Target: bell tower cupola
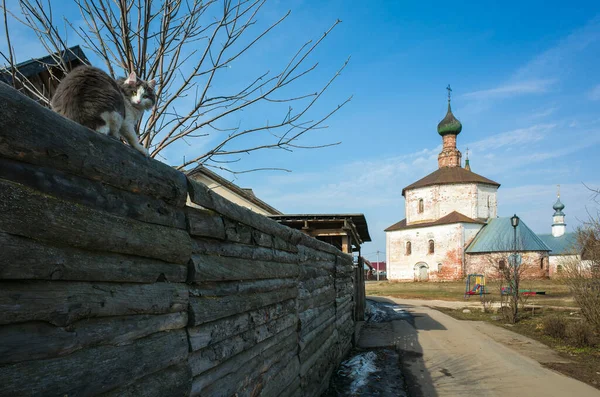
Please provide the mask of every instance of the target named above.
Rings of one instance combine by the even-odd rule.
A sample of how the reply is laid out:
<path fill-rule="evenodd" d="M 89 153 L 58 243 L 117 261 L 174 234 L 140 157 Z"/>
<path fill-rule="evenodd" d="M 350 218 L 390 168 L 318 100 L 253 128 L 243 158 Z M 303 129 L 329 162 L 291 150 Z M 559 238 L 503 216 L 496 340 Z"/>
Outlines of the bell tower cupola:
<path fill-rule="evenodd" d="M 437 129 L 438 133 L 442 136 L 443 142 L 442 150 L 438 156 L 438 164 L 439 168 L 446 167 L 461 167 L 461 152 L 457 149 L 456 144 L 457 135 L 462 131 L 462 125 L 458 119 L 456 119 L 451 110 L 451 94 L 452 90 L 448 84 L 448 108 L 447 113 L 443 120 L 438 124 Z"/>
<path fill-rule="evenodd" d="M 566 230 L 565 215 L 563 211 L 565 205 L 561 202 L 560 197 L 560 184 L 558 187 L 557 200 L 553 206 L 553 208 L 555 211 L 553 216 L 552 233 L 553 237 L 559 237 L 565 234 Z"/>

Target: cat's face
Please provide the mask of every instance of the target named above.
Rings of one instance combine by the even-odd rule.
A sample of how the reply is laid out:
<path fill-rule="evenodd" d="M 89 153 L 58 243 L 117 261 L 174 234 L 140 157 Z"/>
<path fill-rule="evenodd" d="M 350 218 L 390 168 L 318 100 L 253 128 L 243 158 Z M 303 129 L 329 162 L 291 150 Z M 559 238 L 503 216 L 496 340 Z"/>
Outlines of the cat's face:
<path fill-rule="evenodd" d="M 155 84 L 155 79 L 147 82 L 137 79 L 136 75 L 132 72 L 127 79 L 123 80 L 123 89 L 131 103 L 134 107 L 143 110 L 149 110 L 154 106 L 156 99 L 154 90 Z"/>

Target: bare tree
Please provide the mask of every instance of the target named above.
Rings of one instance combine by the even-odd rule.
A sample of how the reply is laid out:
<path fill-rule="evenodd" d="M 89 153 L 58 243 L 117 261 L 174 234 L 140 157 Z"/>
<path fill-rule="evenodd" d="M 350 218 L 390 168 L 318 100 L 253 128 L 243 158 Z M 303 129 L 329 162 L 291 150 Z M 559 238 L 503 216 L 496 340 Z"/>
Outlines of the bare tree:
<path fill-rule="evenodd" d="M 33 94 L 43 103 L 49 104 L 48 93 L 41 91 L 15 68 L 15 54 L 6 15 L 10 15 L 34 33 L 54 60 L 62 75 L 69 70 L 62 56 L 68 48 L 67 37 L 75 38 L 103 62 L 109 74 L 114 77 L 134 71 L 143 80 L 156 79 L 159 83 L 157 90 L 157 104 L 142 122 L 140 140 L 155 158 L 176 145 L 191 145 L 211 135 L 217 143 L 211 149 L 182 160 L 176 165 L 181 170 L 201 163 L 227 169 L 229 164 L 240 159 L 240 155 L 264 149 L 289 150 L 330 146 L 340 142 L 319 145 L 303 145 L 299 140 L 308 131 L 326 128 L 323 123 L 349 101 L 351 97 L 314 117 L 315 104 L 347 65 L 349 59 L 316 90 L 306 89 L 303 80 L 317 69 L 318 63 L 308 63 L 314 51 L 341 21 L 337 20 L 314 41 L 306 41 L 277 72 L 262 71 L 231 89 L 226 71 L 242 57 L 251 54 L 251 49 L 287 19 L 289 11 L 276 21 L 259 27 L 258 16 L 267 0 L 112 0 L 72 0 L 72 5 L 80 11 L 84 25 L 78 27 L 66 19 L 56 22 L 52 0 L 17 0 L 21 13 L 11 12 L 2 0 L 2 6 L 8 50 L 0 53 L 7 65 L 4 72 L 11 75 L 13 84 Z M 269 114 L 278 113 L 276 121 L 265 119 L 259 122 L 239 121 L 242 110 Z M 58 29 L 58 22 L 64 22 L 64 28 Z"/>
<path fill-rule="evenodd" d="M 596 330 L 600 333 L 600 211 L 596 210 L 594 214 L 588 211 L 589 219 L 582 224 L 576 231 L 570 255 L 565 256 L 559 265 L 563 269 L 561 276 L 568 286 L 583 316 Z"/>

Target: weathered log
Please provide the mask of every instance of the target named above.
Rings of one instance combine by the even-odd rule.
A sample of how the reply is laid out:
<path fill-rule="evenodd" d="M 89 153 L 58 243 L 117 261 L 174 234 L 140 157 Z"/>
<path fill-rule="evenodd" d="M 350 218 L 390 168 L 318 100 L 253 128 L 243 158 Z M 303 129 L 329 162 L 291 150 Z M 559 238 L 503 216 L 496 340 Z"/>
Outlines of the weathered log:
<path fill-rule="evenodd" d="M 19 183 L 27 186 L 46 194 L 108 212 L 112 214 L 155 224 L 178 228 L 185 229 L 185 215 L 182 208 L 177 208 L 168 204 L 164 201 L 156 198 L 115 188 L 107 184 L 98 181 L 94 181 L 71 174 L 41 166 L 37 166 L 0 157 L 0 178 Z"/>
<path fill-rule="evenodd" d="M 192 255 L 192 263 L 189 276 L 191 281 L 199 282 L 208 281 L 243 280 L 277 278 L 288 278 L 297 277 L 299 270 L 298 264 L 281 263 L 225 257 L 195 254 L 197 255 Z"/>
<path fill-rule="evenodd" d="M 172 264 L 153 259 L 127 255 L 93 252 L 64 246 L 60 247 L 23 237 L 0 232 L 0 280 L 15 279 L 63 280 L 80 281 L 100 281 L 150 283 L 159 279 L 171 282 L 186 282 L 188 267 L 182 264 Z"/>
<path fill-rule="evenodd" d="M 256 245 L 264 247 L 271 248 L 273 247 L 273 240 L 275 238 L 270 235 L 255 229 L 252 229 L 252 242 Z"/>
<path fill-rule="evenodd" d="M 335 322 L 335 318 L 330 318 L 299 341 L 299 358 L 301 363 L 302 363 L 308 360 L 319 350 L 322 345 L 324 340 L 326 339 L 336 331 Z"/>
<path fill-rule="evenodd" d="M 191 353 L 188 360 L 194 376 L 198 375 L 225 362 L 234 356 L 269 338 L 270 338 L 291 327 L 295 327 L 297 320 L 295 314 L 289 314 L 272 321 L 227 339 L 198 351 Z"/>
<path fill-rule="evenodd" d="M 301 342 L 312 339 L 314 336 L 313 331 L 319 328 L 321 328 L 324 323 L 335 320 L 335 308 L 332 306 L 328 306 L 320 313 L 309 321 L 302 323 L 299 331 L 300 341 Z"/>
<path fill-rule="evenodd" d="M 305 280 L 320 277 L 329 276 L 333 275 L 331 271 L 323 268 L 317 268 L 301 264 L 299 267 L 299 280 Z"/>
<path fill-rule="evenodd" d="M 184 329 L 183 330 L 157 333 L 124 346 L 101 346 L 82 350 L 67 356 L 53 359 L 24 362 L 0 367 L 0 396 L 33 396 L 48 395 L 52 396 L 77 395 L 96 395 L 130 383 L 146 375 L 182 362 L 186 358 L 188 351 L 187 342 Z"/>
<path fill-rule="evenodd" d="M 0 324 L 8 324 L 29 321 L 45 321 L 58 326 L 65 326 L 85 318 L 140 314 L 159 314 L 179 312 L 186 310 L 188 303 L 188 291 L 185 285 L 164 283 L 142 284 L 92 283 L 74 282 L 22 281 L 24 282 L 0 282 Z"/>
<path fill-rule="evenodd" d="M 336 257 L 335 255 L 300 245 L 298 254 L 300 258 L 301 264 L 307 266 L 320 267 L 325 268 L 331 271 L 334 271 L 336 264 Z"/>
<path fill-rule="evenodd" d="M 333 276 L 329 275 L 327 276 L 323 276 L 315 278 L 300 280 L 299 285 L 299 297 L 303 298 L 311 295 L 314 291 L 326 286 L 334 286 L 334 280 Z"/>
<path fill-rule="evenodd" d="M 87 347 L 104 344 L 123 344 L 149 335 L 156 332 L 184 328 L 187 323 L 187 312 L 159 315 L 146 315 L 124 316 L 82 320 L 66 327 L 59 327 L 43 322 L 30 322 L 0 326 L 0 364 L 7 364 L 25 361 L 52 358 L 69 354 Z"/>
<path fill-rule="evenodd" d="M 289 396 L 292 393 L 285 393 L 284 391 L 294 387 L 298 388 L 300 384 L 300 380 L 298 375 L 300 366 L 300 364 L 297 356 L 294 351 L 285 358 L 281 360 L 269 370 L 263 380 L 264 387 L 261 392 L 261 397 Z"/>
<path fill-rule="evenodd" d="M 305 396 L 301 388 L 301 381 L 299 375 L 296 375 L 291 384 L 289 385 L 284 389 L 280 392 L 279 396 L 294 397 L 303 397 Z"/>
<path fill-rule="evenodd" d="M 298 249 L 302 246 L 311 248 L 318 251 L 329 253 L 335 255 L 342 255 L 351 258 L 351 255 L 342 253 L 341 251 L 334 246 L 307 235 L 301 232 L 300 240 L 298 243 Z"/>
<path fill-rule="evenodd" d="M 262 369 L 267 369 L 281 357 L 281 352 L 287 352 L 294 348 L 296 341 L 295 327 L 291 327 L 273 337 L 268 339 L 233 357 L 222 364 L 194 378 L 192 385 L 192 396 L 228 396 L 232 395 L 236 392 L 242 392 L 243 382 L 257 377 L 260 373 Z"/>
<path fill-rule="evenodd" d="M 249 245 L 253 243 L 252 228 L 239 222 L 234 221 L 224 218 L 226 239 L 231 242 L 245 244 Z"/>
<path fill-rule="evenodd" d="M 322 341 L 317 351 L 312 355 L 305 360 L 300 360 L 301 365 L 300 372 L 301 377 L 304 377 L 307 373 L 315 364 L 320 358 L 325 357 L 327 352 L 337 340 L 338 336 L 337 330 L 334 329 L 328 338 L 324 341 Z"/>
<path fill-rule="evenodd" d="M 330 305 L 334 303 L 336 295 L 333 286 L 326 286 L 316 290 L 312 292 L 310 296 L 300 299 L 298 299 L 298 311 L 302 312 L 310 308 L 315 307 L 326 305 Z"/>
<path fill-rule="evenodd" d="M 208 282 L 203 282 L 190 287 L 190 295 L 196 297 L 225 296 L 239 294 L 248 294 L 271 291 L 286 288 L 295 288 L 297 283 L 296 279 L 286 278 L 288 279 L 268 279 L 262 280 L 240 281 Z"/>
<path fill-rule="evenodd" d="M 222 318 L 252 310 L 297 297 L 297 288 L 287 288 L 285 289 L 248 295 L 237 295 L 231 296 L 202 298 L 190 297 L 189 324 L 195 326 Z"/>
<path fill-rule="evenodd" d="M 190 207 L 186 207 L 187 225 L 189 233 L 193 236 L 203 236 L 223 240 L 226 238 L 225 233 L 225 225 L 222 217 L 213 211 L 209 210 L 204 210 Z"/>
<path fill-rule="evenodd" d="M 312 307 L 304 311 L 298 312 L 299 317 L 300 325 L 303 328 L 308 325 L 324 313 L 324 312 L 329 311 L 332 309 L 335 310 L 335 306 L 331 303 L 329 304 L 320 306 Z"/>
<path fill-rule="evenodd" d="M 44 194 L 22 185 L 0 179 L 0 231 L 87 249 L 139 255 L 177 263 L 187 263 L 191 254 L 191 241 L 188 233 L 184 230 L 151 224 L 117 216 L 70 202 L 64 201 Z"/>
<path fill-rule="evenodd" d="M 101 182 L 128 191 L 158 198 L 178 207 L 184 207 L 187 195 L 187 184 L 185 176 L 168 165 L 146 157 L 130 147 L 116 140 L 93 131 L 63 117 L 50 110 L 43 107 L 3 83 L 0 87 L 0 157 L 6 158 L 59 170 Z"/>
<path fill-rule="evenodd" d="M 273 396 L 279 396 L 281 391 L 294 379 L 294 374 L 289 373 L 294 369 L 297 371 L 299 367 L 299 362 L 295 368 L 293 364 L 298 362 L 297 357 L 293 351 L 284 351 L 264 362 L 260 366 L 256 366 L 251 375 L 246 377 L 245 379 L 241 379 L 233 374 L 218 382 L 235 382 L 234 378 L 238 378 L 238 382 L 235 393 L 236 397 L 253 397 L 259 395 L 262 397 Z"/>
<path fill-rule="evenodd" d="M 102 397 L 162 397 L 166 396 L 173 397 L 186 397 L 190 395 L 192 378 L 191 370 L 185 362 L 150 374 L 138 380 L 133 384 L 115 389 L 102 395 Z"/>
<path fill-rule="evenodd" d="M 256 260 L 281 262 L 288 263 L 298 263 L 299 260 L 297 255 L 283 251 L 274 250 L 272 249 L 218 241 L 196 238 L 192 239 L 193 253 L 198 254 L 205 254 Z"/>
<path fill-rule="evenodd" d="M 301 232 L 279 224 L 267 217 L 240 206 L 224 198 L 213 192 L 203 184 L 188 178 L 188 186 L 190 199 L 192 202 L 205 208 L 213 210 L 230 219 L 252 227 L 267 234 L 279 237 L 293 245 L 296 246 L 304 234 Z"/>
<path fill-rule="evenodd" d="M 257 327 L 291 313 L 295 313 L 295 300 L 291 299 L 283 302 L 253 310 L 240 314 L 194 327 L 187 327 L 189 341 L 191 350 L 195 351 L 219 342 L 248 330 L 254 327 Z"/>

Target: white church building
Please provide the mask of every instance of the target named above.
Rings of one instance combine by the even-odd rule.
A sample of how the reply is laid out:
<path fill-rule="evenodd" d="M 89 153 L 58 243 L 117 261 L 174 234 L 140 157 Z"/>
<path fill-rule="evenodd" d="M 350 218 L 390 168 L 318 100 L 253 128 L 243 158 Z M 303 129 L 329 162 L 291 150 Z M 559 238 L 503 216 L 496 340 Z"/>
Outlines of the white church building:
<path fill-rule="evenodd" d="M 474 271 L 487 273 L 487 269 L 481 269 L 479 258 L 488 254 L 510 251 L 512 238 L 505 231 L 508 218 L 497 218 L 497 191 L 501 184 L 471 171 L 468 156 L 462 168 L 461 154 L 456 145 L 458 135 L 462 129 L 462 125 L 452 113 L 449 95 L 447 114 L 436 128 L 444 143 L 438 158 L 438 169 L 403 189 L 402 194 L 405 199 L 405 218 L 386 229 L 386 254 L 388 279 L 406 281 L 438 281 L 462 279 L 467 274 Z M 517 229 L 521 243 L 520 249 L 537 270 L 535 276 L 548 276 L 548 252 L 552 250 L 521 221 Z M 476 238 L 486 226 L 489 230 L 480 238 Z"/>

